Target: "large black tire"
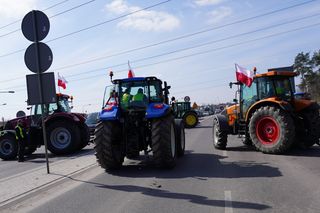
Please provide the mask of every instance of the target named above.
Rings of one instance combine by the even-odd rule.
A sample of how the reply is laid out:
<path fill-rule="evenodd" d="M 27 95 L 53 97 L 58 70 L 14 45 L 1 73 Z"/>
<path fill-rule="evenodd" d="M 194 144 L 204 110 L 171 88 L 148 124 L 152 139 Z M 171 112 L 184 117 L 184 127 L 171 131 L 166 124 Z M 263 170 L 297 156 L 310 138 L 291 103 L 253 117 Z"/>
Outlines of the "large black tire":
<path fill-rule="evenodd" d="M 47 136 L 48 145 L 48 149 L 53 153 L 57 155 L 71 154 L 72 153 L 78 150 L 81 145 L 81 137 L 80 139 L 81 133 L 79 127 L 75 124 L 70 122 L 62 121 L 56 121 L 48 125 Z"/>
<path fill-rule="evenodd" d="M 295 133 L 295 128 L 294 123 L 292 118 L 289 114 L 282 110 L 278 108 L 270 106 L 266 106 L 258 109 L 254 112 L 250 120 L 249 127 L 249 133 L 253 143 L 256 148 L 264 153 L 273 154 L 279 154 L 284 152 L 289 149 L 292 145 L 294 141 Z"/>
<path fill-rule="evenodd" d="M 79 148 L 78 146 L 78 150 L 81 150 L 89 144 L 90 140 L 90 133 L 89 129 L 87 125 L 84 125 L 81 129 L 81 142 Z"/>
<path fill-rule="evenodd" d="M 123 138 L 122 137 L 121 124 L 116 121 L 100 121 L 97 125 L 95 132 L 95 140 L 94 138 L 96 156 L 97 160 L 101 167 L 107 170 L 117 169 L 121 167 L 124 160 L 124 156 L 122 142 Z"/>
<path fill-rule="evenodd" d="M 177 156 L 180 157 L 184 155 L 185 149 L 185 135 L 184 122 L 180 119 L 175 119 L 175 130 L 176 142 Z"/>
<path fill-rule="evenodd" d="M 198 117 L 197 113 L 192 111 L 189 111 L 185 113 L 182 118 L 184 122 L 185 126 L 185 128 L 194 128 L 198 123 Z"/>
<path fill-rule="evenodd" d="M 27 145 L 25 148 L 24 153 L 25 155 L 29 155 L 33 154 L 36 150 L 37 149 L 37 145 Z"/>
<path fill-rule="evenodd" d="M 214 119 L 213 124 L 212 130 L 213 140 L 213 144 L 215 148 L 221 150 L 225 150 L 227 145 L 227 136 L 228 136 L 227 132 L 221 130 L 221 129 L 217 120 Z"/>
<path fill-rule="evenodd" d="M 15 140 L 15 135 L 11 134 L 7 134 L 0 136 L 0 158 L 4 160 L 11 160 L 16 158 L 18 151 L 18 145 L 16 139 Z"/>
<path fill-rule="evenodd" d="M 301 113 L 301 116 L 303 119 L 305 129 L 297 134 L 297 141 L 299 146 L 303 148 L 308 148 L 319 142 L 320 132 L 320 122 L 319 111 L 317 110 L 306 110 Z"/>
<path fill-rule="evenodd" d="M 163 117 L 154 119 L 152 123 L 152 146 L 153 156 L 155 164 L 157 167 L 166 168 L 173 168 L 175 165 L 176 153 L 176 149 L 174 119 L 172 115 L 170 115 Z"/>
<path fill-rule="evenodd" d="M 249 147 L 253 147 L 253 144 L 251 139 L 249 133 L 246 133 L 245 137 L 246 138 L 242 141 L 244 145 Z"/>

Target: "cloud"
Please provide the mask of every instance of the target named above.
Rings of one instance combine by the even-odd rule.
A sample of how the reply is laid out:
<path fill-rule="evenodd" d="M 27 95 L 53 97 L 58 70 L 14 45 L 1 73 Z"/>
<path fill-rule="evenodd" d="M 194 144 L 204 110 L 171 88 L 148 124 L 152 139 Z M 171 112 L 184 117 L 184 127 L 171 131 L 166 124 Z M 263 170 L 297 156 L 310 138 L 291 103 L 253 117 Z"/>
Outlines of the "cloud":
<path fill-rule="evenodd" d="M 222 6 L 217 9 L 210 12 L 209 13 L 209 23 L 217 23 L 221 21 L 223 19 L 231 15 L 232 14 L 232 10 L 231 8 Z"/>
<path fill-rule="evenodd" d="M 194 3 L 200 6 L 212 5 L 216 5 L 221 3 L 226 0 L 194 0 Z"/>
<path fill-rule="evenodd" d="M 0 18 L 13 18 L 18 19 L 16 18 L 21 18 L 28 12 L 35 8 L 36 4 L 36 0 L 22 0 L 24 1 L 18 0 L 1 0 L 0 7 Z"/>
<path fill-rule="evenodd" d="M 176 28 L 180 25 L 180 20 L 176 17 L 168 13 L 164 12 L 160 12 L 152 10 L 146 10 L 134 14 L 127 17 L 122 21 L 119 22 L 117 26 L 124 29 L 128 28 L 135 29 L 143 31 L 168 31 L 172 30 Z M 108 4 L 106 6 L 107 11 L 111 12 L 115 14 L 120 14 L 133 12 L 142 9 L 142 8 L 135 6 L 130 6 L 123 0 L 115 0 Z"/>

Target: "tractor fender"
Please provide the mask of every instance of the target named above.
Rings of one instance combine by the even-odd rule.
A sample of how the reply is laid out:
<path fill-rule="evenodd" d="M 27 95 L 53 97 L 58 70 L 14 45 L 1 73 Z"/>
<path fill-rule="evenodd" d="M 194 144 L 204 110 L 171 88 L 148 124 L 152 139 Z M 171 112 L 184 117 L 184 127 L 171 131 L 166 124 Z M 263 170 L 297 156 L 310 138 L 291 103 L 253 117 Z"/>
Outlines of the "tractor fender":
<path fill-rule="evenodd" d="M 50 122 L 54 121 L 52 120 L 57 120 L 63 118 L 64 118 L 71 121 L 78 122 L 84 122 L 85 120 L 86 119 L 81 116 L 77 116 L 77 115 L 73 113 L 69 113 L 60 112 L 56 113 L 55 113 L 49 116 L 45 119 L 45 123 Z"/>
<path fill-rule="evenodd" d="M 63 120 L 68 122 L 75 123 L 80 129 L 83 125 L 84 121 L 84 119 L 79 118 L 79 117 L 72 113 L 56 113 L 46 118 L 45 122 L 46 126 L 48 126 L 52 123 L 56 121 Z"/>
<path fill-rule="evenodd" d="M 170 106 L 166 104 L 160 103 L 150 103 L 147 109 L 146 113 L 146 117 L 147 119 L 163 117 L 163 116 L 167 115 L 170 108 Z"/>
<path fill-rule="evenodd" d="M 226 132 L 228 132 L 229 134 L 230 130 L 230 126 L 228 125 L 228 121 L 226 116 L 222 114 L 216 114 L 213 116 L 213 120 L 217 122 L 221 131 Z"/>
<path fill-rule="evenodd" d="M 15 130 L 4 130 L 0 131 L 0 137 L 5 136 L 3 135 L 11 134 L 15 136 Z"/>
<path fill-rule="evenodd" d="M 261 107 L 266 106 L 273 106 L 281 109 L 292 114 L 294 110 L 292 106 L 288 102 L 284 101 L 274 101 L 273 99 L 271 100 L 265 99 L 267 100 L 262 100 L 257 102 L 251 106 L 250 107 L 248 110 L 246 114 L 245 121 L 248 122 L 248 121 L 255 110 Z"/>

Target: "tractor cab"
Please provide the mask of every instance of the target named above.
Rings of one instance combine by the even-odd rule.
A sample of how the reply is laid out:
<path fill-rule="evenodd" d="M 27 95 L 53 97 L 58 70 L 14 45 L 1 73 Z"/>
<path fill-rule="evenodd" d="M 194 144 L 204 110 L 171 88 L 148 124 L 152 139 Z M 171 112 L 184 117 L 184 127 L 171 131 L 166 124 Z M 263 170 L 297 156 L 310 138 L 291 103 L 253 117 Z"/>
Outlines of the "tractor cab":
<path fill-rule="evenodd" d="M 51 115 L 55 113 L 71 113 L 73 96 L 71 96 L 59 93 L 58 92 L 56 102 L 54 103 L 46 104 L 44 108 L 48 111 L 44 114 Z M 31 107 L 31 120 L 32 118 L 31 124 L 32 126 L 36 126 L 39 125 L 41 118 L 42 113 L 42 109 L 40 104 L 39 104 Z"/>
<path fill-rule="evenodd" d="M 154 117 L 158 117 L 165 113 L 169 109 L 168 100 L 168 90 L 170 87 L 166 85 L 166 81 L 164 84 L 164 88 L 162 88 L 162 81 L 154 77 L 133 77 L 135 78 L 118 79 L 112 81 L 113 85 L 105 87 L 105 92 L 102 110 L 100 115 L 102 119 L 108 119 L 113 120 L 121 114 L 126 114 L 134 112 L 139 112 L 144 113 L 144 117 L 149 118 Z"/>
<path fill-rule="evenodd" d="M 278 102 L 282 102 L 293 103 L 294 97 L 294 89 L 293 78 L 298 74 L 291 72 L 280 72 L 272 71 L 274 72 L 269 72 L 262 74 L 257 74 L 254 78 L 253 84 L 249 87 L 243 84 L 240 84 L 240 102 L 241 100 L 240 107 L 240 118 L 245 119 L 248 111 L 252 106 L 263 101 Z"/>

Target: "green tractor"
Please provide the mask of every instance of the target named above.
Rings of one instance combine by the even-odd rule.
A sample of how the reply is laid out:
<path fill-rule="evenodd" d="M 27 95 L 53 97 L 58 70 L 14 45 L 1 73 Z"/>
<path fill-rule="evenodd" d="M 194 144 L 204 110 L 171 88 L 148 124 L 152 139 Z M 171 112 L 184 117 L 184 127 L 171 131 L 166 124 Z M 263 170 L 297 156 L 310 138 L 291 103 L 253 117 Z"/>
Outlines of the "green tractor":
<path fill-rule="evenodd" d="M 191 106 L 190 98 L 191 97 L 187 96 L 184 98 L 184 102 L 176 102 L 175 97 L 172 97 L 171 100 L 172 107 L 174 111 L 175 117 L 175 118 L 183 120 L 185 128 L 193 128 L 198 124 L 199 118 L 198 120 L 198 115 L 195 110 L 193 110 Z"/>

